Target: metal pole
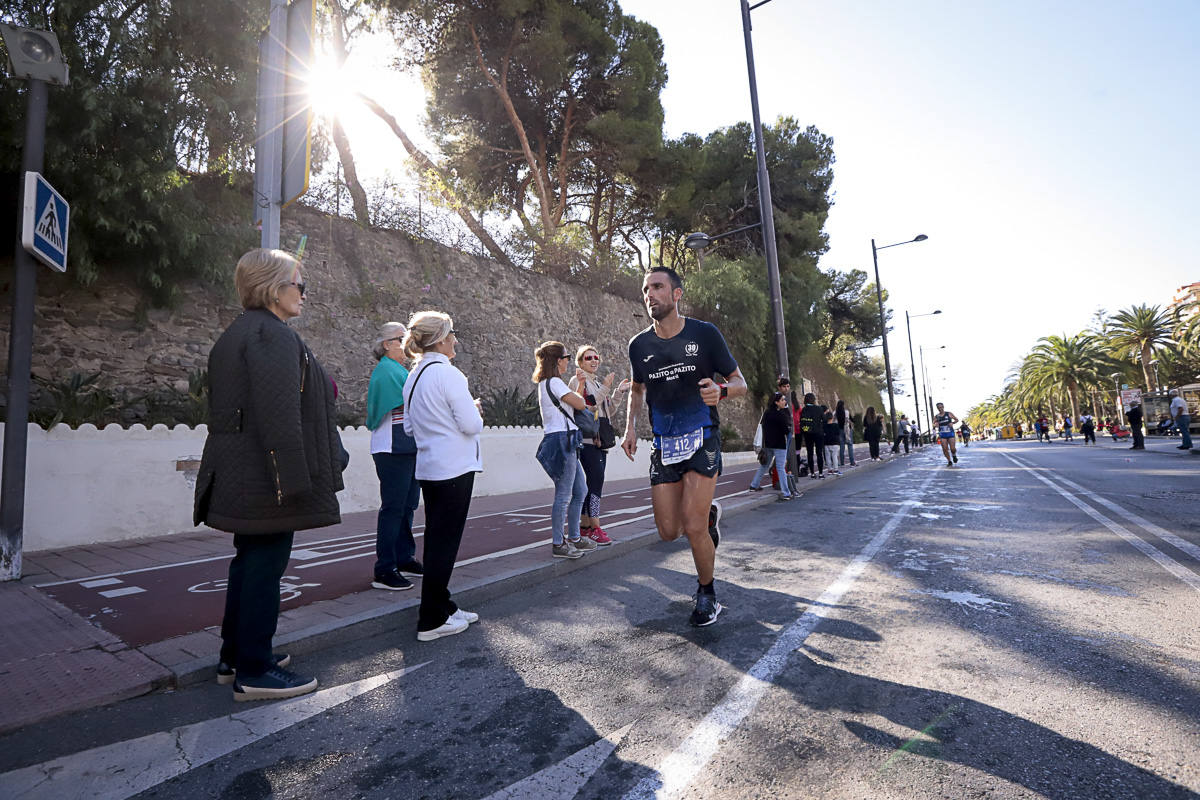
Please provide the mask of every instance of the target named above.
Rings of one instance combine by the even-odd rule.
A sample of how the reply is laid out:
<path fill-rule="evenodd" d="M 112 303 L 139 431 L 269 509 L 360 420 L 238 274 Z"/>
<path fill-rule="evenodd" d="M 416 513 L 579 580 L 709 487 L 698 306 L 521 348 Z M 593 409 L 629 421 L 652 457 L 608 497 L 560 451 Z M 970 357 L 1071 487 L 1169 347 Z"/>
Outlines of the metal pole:
<path fill-rule="evenodd" d="M 906 309 L 906 324 L 908 340 L 908 344 L 910 352 L 910 363 L 912 370 L 914 402 L 916 410 L 916 418 L 918 429 L 925 431 L 921 424 L 920 409 L 920 398 L 918 395 L 918 388 L 916 376 L 916 365 L 913 357 L 913 353 L 911 333 L 911 325 L 909 312 Z M 929 420 L 932 427 L 932 416 Z"/>
<path fill-rule="evenodd" d="M 871 242 L 876 281 L 877 297 L 878 302 L 885 367 L 889 401 L 889 410 L 892 428 L 892 436 L 895 437 L 898 433 L 894 399 L 894 391 L 890 365 L 890 357 L 887 339 L 887 331 L 885 311 L 883 303 L 875 240 L 872 238 Z"/>
<path fill-rule="evenodd" d="M 283 141 L 283 117 L 286 63 L 287 19 L 287 0 L 270 0 L 270 24 L 264 64 L 259 67 L 263 72 L 264 97 L 262 106 L 256 112 L 265 116 L 266 123 L 263 127 L 266 131 L 265 164 L 256 164 L 256 170 L 264 170 L 266 174 L 265 185 L 269 202 L 262 219 L 261 248 L 278 248 L 280 240 L 282 193 Z"/>
<path fill-rule="evenodd" d="M 776 241 L 770 181 L 766 163 L 764 140 L 760 114 L 751 32 L 750 8 L 748 0 L 741 0 L 741 6 L 755 139 L 760 210 L 770 294 L 772 319 L 775 335 L 775 345 L 779 377 L 790 378 Z M 795 454 L 795 440 L 797 431 L 793 431 L 792 446 L 788 455 L 788 463 L 793 469 L 793 475 L 798 476 Z M 788 400 L 789 415 L 792 413 L 790 394 Z"/>
<path fill-rule="evenodd" d="M 17 237 L 14 260 L 12 315 L 9 353 L 7 413 L 4 429 L 3 474 L 0 480 L 0 581 L 20 579 L 22 570 L 23 527 L 32 349 L 36 294 L 37 264 L 20 242 L 23 210 L 18 214 Z M 29 85 L 21 178 L 23 186 L 25 172 L 42 172 L 49 86 L 43 81 L 31 78 Z"/>
<path fill-rule="evenodd" d="M 920 349 L 921 364 L 926 407 L 930 421 L 933 417 L 932 408 L 932 402 L 929 396 L 929 378 L 923 356 L 923 346 Z"/>

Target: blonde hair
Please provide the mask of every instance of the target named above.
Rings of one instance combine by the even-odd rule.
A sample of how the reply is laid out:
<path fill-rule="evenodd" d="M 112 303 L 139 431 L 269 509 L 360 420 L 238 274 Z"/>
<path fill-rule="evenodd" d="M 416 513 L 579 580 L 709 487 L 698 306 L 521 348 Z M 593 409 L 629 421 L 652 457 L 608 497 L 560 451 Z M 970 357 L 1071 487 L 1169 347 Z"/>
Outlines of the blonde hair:
<path fill-rule="evenodd" d="M 278 300 L 278 293 L 282 287 L 291 283 L 296 272 L 300 267 L 299 261 L 283 250 L 258 248 L 245 253 L 239 260 L 235 270 L 235 286 L 244 309 L 265 308 Z"/>
<path fill-rule="evenodd" d="M 385 343 L 391 340 L 405 337 L 407 332 L 405 327 L 402 323 L 396 322 L 386 322 L 380 328 L 377 336 L 373 344 L 372 353 L 376 360 L 381 360 L 386 354 L 386 350 Z"/>
<path fill-rule="evenodd" d="M 583 358 L 588 351 L 595 352 L 599 355 L 598 348 L 590 344 L 584 344 L 579 347 L 576 352 L 574 358 L 576 365 L 582 367 Z"/>
<path fill-rule="evenodd" d="M 545 341 L 534 351 L 535 361 L 535 367 L 532 377 L 532 382 L 537 383 L 549 378 L 559 376 L 557 365 L 558 360 L 567 355 L 567 350 L 563 343 L 556 341 Z"/>
<path fill-rule="evenodd" d="M 434 311 L 421 311 L 413 314 L 408 321 L 407 330 L 402 343 L 405 353 L 411 357 L 415 358 L 431 349 L 450 335 L 453 325 L 451 317 L 445 313 Z"/>

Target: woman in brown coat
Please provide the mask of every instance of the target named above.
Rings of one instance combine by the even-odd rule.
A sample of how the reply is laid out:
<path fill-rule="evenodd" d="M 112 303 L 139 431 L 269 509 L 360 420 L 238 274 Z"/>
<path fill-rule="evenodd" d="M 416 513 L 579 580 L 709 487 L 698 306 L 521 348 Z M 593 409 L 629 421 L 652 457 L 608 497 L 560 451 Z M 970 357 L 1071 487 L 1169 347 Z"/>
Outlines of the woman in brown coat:
<path fill-rule="evenodd" d="M 318 682 L 285 669 L 291 657 L 271 652 L 280 604 L 279 583 L 289 560 L 294 531 L 332 525 L 341 521 L 336 492 L 343 488 L 341 473 L 348 461 L 336 428 L 334 386 L 312 353 L 286 322 L 302 313 L 305 289 L 299 262 L 280 250 L 255 249 L 239 259 L 234 282 L 245 310 L 218 339 L 209 355 L 209 428 L 196 485 L 194 522 L 234 533 L 235 556 L 229 566 L 218 683 L 233 684 L 235 701 L 289 697 L 315 690 Z"/>

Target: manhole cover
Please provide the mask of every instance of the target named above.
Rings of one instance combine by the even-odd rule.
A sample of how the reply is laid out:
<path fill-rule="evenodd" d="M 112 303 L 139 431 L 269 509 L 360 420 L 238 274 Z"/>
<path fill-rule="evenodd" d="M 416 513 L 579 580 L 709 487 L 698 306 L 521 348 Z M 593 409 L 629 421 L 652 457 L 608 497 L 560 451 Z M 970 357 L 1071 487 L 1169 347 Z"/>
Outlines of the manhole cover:
<path fill-rule="evenodd" d="M 1200 493 L 1194 492 L 1160 490 L 1143 494 L 1144 497 L 1151 499 L 1168 500 L 1188 502 L 1200 502 Z"/>

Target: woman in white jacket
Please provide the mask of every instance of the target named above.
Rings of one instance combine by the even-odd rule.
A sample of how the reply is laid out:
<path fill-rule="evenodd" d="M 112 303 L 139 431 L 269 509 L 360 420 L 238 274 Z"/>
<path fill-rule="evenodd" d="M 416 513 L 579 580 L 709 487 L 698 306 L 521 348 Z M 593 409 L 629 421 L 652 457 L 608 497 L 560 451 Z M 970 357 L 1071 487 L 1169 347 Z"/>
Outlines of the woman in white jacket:
<path fill-rule="evenodd" d="M 425 505 L 424 572 L 416 638 L 424 642 L 463 632 L 479 615 L 458 608 L 447 590 L 468 515 L 475 473 L 482 471 L 479 437 L 483 427 L 479 401 L 471 397 L 466 376 L 451 364 L 457 341 L 450 316 L 440 312 L 426 311 L 412 315 L 403 344 L 405 352 L 417 362 L 403 388 L 405 410 L 404 429 L 417 441 L 416 477 L 421 486 Z"/>

